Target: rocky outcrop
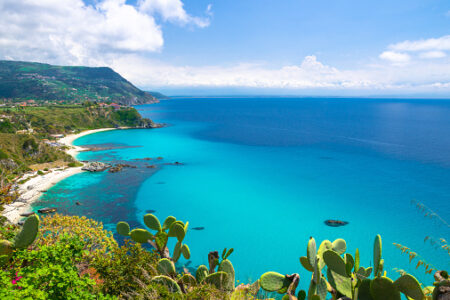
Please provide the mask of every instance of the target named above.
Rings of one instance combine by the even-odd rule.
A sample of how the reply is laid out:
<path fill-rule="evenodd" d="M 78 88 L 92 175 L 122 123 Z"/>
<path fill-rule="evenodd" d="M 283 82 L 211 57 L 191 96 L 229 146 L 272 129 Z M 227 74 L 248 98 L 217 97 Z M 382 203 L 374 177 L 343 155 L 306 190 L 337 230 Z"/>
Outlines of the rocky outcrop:
<path fill-rule="evenodd" d="M 0 162 L 0 167 L 9 170 L 13 170 L 17 168 L 19 168 L 18 167 L 17 163 L 13 162 L 15 161 L 11 159 L 1 159 Z"/>
<path fill-rule="evenodd" d="M 105 170 L 111 167 L 111 165 L 105 163 L 99 162 L 90 162 L 81 168 L 83 169 L 81 170 L 92 172 L 100 172 Z"/>
<path fill-rule="evenodd" d="M 124 168 L 137 168 L 136 166 L 127 164 L 117 164 L 115 165 L 108 170 L 108 172 L 113 173 L 119 172 Z"/>

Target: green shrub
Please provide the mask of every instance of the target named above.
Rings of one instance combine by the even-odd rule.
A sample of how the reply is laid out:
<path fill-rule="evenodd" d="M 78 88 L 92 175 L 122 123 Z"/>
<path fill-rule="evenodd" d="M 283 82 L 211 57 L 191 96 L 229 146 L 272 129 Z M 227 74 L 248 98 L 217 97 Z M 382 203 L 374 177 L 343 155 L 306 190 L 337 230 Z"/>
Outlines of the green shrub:
<path fill-rule="evenodd" d="M 11 266 L 7 269 L 0 272 L 0 299 L 24 299 L 28 297 L 31 299 L 94 299 L 105 298 L 102 294 L 96 293 L 96 282 L 88 276 L 79 276 L 78 264 L 82 262 L 83 256 L 84 241 L 77 237 L 71 237 L 64 235 L 59 242 L 49 246 L 44 246 L 30 251 L 26 249 L 17 251 L 14 256 Z"/>
<path fill-rule="evenodd" d="M 42 170 L 38 170 L 37 173 L 39 175 L 44 175 L 45 174 Z"/>

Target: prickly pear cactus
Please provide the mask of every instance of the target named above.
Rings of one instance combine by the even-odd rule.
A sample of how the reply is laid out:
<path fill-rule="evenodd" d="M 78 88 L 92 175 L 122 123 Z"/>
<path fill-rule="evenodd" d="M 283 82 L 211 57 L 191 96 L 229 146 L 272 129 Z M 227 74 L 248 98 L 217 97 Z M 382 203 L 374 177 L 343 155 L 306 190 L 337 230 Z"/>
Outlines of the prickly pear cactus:
<path fill-rule="evenodd" d="M 416 300 L 420 300 L 424 299 L 424 294 L 420 285 L 416 278 L 409 274 L 405 274 L 400 277 L 394 282 L 394 286 L 401 292 L 410 298 Z"/>
<path fill-rule="evenodd" d="M 375 237 L 373 253 L 374 271 L 374 276 L 379 276 L 379 274 L 380 264 L 382 253 L 382 246 L 381 237 L 382 236 L 378 235 Z"/>
<path fill-rule="evenodd" d="M 157 217 L 152 214 L 145 214 L 143 218 L 144 224 L 149 228 L 157 231 L 161 231 L 161 226 L 159 221 Z"/>
<path fill-rule="evenodd" d="M 172 216 L 168 216 L 165 220 L 162 227 L 162 230 L 166 230 L 170 228 L 170 227 L 176 220 L 176 218 Z"/>
<path fill-rule="evenodd" d="M 171 237 L 175 237 L 179 240 L 178 241 L 182 242 L 185 236 L 184 224 L 182 222 L 176 221 L 170 226 L 168 236 Z"/>
<path fill-rule="evenodd" d="M 173 262 L 166 258 L 164 258 L 159 260 L 157 266 L 157 270 L 159 274 L 169 276 L 171 277 L 176 275 L 176 271 L 175 266 Z"/>
<path fill-rule="evenodd" d="M 36 238 L 38 233 L 39 225 L 39 217 L 35 214 L 26 219 L 22 227 L 22 230 L 16 235 L 13 246 L 20 249 L 26 248 L 32 244 Z"/>
<path fill-rule="evenodd" d="M 161 284 L 167 287 L 170 292 L 175 293 L 181 293 L 181 289 L 179 285 L 174 280 L 169 277 L 164 275 L 159 275 L 161 276 L 157 276 L 153 277 L 151 281 L 158 284 Z"/>
<path fill-rule="evenodd" d="M 228 273 L 228 281 L 225 287 L 226 290 L 231 291 L 235 289 L 235 271 L 231 262 L 227 259 L 224 259 L 219 265 L 218 271 L 222 271 Z"/>
<path fill-rule="evenodd" d="M 400 300 L 401 298 L 400 293 L 396 287 L 394 285 L 393 281 L 390 279 L 386 277 L 376 277 L 371 281 L 370 286 L 370 293 L 373 299 L 376 300 Z"/>
<path fill-rule="evenodd" d="M 371 280 L 369 279 L 363 279 L 358 289 L 358 300 L 373 300 L 373 299 L 370 292 L 370 288 Z"/>
<path fill-rule="evenodd" d="M 323 253 L 323 258 L 325 262 L 329 269 L 330 269 L 334 272 L 342 276 L 347 277 L 346 264 L 343 258 L 336 252 L 332 250 L 328 250 Z"/>
<path fill-rule="evenodd" d="M 328 269 L 327 272 L 327 277 L 328 281 L 332 287 L 338 291 L 343 295 L 350 298 L 352 297 L 352 283 L 351 278 L 344 276 L 342 276 L 336 273 L 330 269 Z"/>
<path fill-rule="evenodd" d="M 9 256 L 12 252 L 13 251 L 13 247 L 12 243 L 7 240 L 0 240 L 0 256 L 5 255 Z"/>
<path fill-rule="evenodd" d="M 229 279 L 228 277 L 228 273 L 221 271 L 217 271 L 219 272 L 216 272 L 207 276 L 206 277 L 204 280 L 205 283 L 213 285 L 218 289 L 221 290 L 226 290 L 226 287 Z"/>
<path fill-rule="evenodd" d="M 140 243 L 147 243 L 149 239 L 150 240 L 153 239 L 153 235 L 148 231 L 144 229 L 134 229 L 130 232 L 130 236 L 133 241 Z"/>
<path fill-rule="evenodd" d="M 193 287 L 197 285 L 197 281 L 195 277 L 190 274 L 185 274 L 179 279 L 179 283 L 180 283 L 186 288 L 188 288 Z"/>
<path fill-rule="evenodd" d="M 308 240 L 307 251 L 307 258 L 310 265 L 313 266 L 315 265 L 317 257 L 316 247 L 316 243 L 314 238 L 311 237 L 309 241 Z"/>
<path fill-rule="evenodd" d="M 301 258 L 300 256 L 300 262 L 303 267 L 307 270 L 311 272 L 315 271 L 314 270 L 313 266 L 311 266 L 307 257 L 306 256 L 302 256 Z"/>
<path fill-rule="evenodd" d="M 174 248 L 174 249 L 173 253 L 172 258 L 174 262 L 177 262 L 181 255 L 181 246 L 182 246 L 181 242 L 177 242 Z"/>
<path fill-rule="evenodd" d="M 117 223 L 116 229 L 118 233 L 119 234 L 123 236 L 129 236 L 130 232 L 130 227 L 128 223 L 122 221 Z"/>
<path fill-rule="evenodd" d="M 207 277 L 208 273 L 208 269 L 205 265 L 201 265 L 197 268 L 196 275 L 197 276 L 195 276 L 198 283 L 202 283 L 205 278 Z"/>
<path fill-rule="evenodd" d="M 289 286 L 291 282 L 286 276 L 276 272 L 266 272 L 261 276 L 260 281 L 261 288 L 269 292 L 280 291 Z"/>
<path fill-rule="evenodd" d="M 340 255 L 342 255 L 346 250 L 346 243 L 344 239 L 336 239 L 332 244 L 332 249 Z"/>
<path fill-rule="evenodd" d="M 190 251 L 189 247 L 185 244 L 184 243 L 181 247 L 181 252 L 184 258 L 186 259 L 190 259 Z"/>

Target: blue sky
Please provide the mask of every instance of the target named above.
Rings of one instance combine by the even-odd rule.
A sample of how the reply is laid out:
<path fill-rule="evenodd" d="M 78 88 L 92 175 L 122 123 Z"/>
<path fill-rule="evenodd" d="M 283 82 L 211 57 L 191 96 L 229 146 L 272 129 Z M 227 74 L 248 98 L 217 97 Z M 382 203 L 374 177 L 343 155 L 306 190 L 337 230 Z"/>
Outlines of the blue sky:
<path fill-rule="evenodd" d="M 350 95 L 450 95 L 450 1 L 437 0 L 357 1 L 353 0 L 315 1 L 287 0 L 278 1 L 260 0 L 221 1 L 205 0 L 98 0 L 92 1 L 72 0 L 30 0 L 26 1 L 0 0 L 0 59 L 28 60 L 68 65 L 110 66 L 141 88 L 159 90 L 171 94 L 183 94 L 187 93 L 210 94 L 230 93 Z"/>

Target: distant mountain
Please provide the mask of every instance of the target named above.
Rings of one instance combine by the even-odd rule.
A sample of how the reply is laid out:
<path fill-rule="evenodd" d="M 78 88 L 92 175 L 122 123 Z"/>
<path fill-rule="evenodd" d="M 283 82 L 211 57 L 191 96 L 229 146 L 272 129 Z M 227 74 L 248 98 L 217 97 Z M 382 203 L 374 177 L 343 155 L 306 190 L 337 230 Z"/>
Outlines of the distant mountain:
<path fill-rule="evenodd" d="M 170 99 L 169 97 L 161 93 L 152 91 L 146 91 L 154 97 L 159 100 L 163 100 Z"/>
<path fill-rule="evenodd" d="M 0 98 L 16 101 L 33 99 L 34 100 L 41 100 L 75 102 L 82 102 L 86 100 L 97 101 L 101 102 L 106 101 L 112 101 L 122 104 L 131 105 L 158 102 L 157 97 L 153 96 L 149 93 L 139 89 L 110 68 L 106 67 L 99 67 L 57 66 L 39 63 L 14 61 L 4 61 L 0 60 Z"/>

